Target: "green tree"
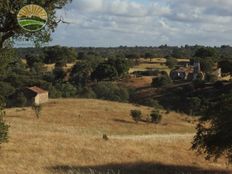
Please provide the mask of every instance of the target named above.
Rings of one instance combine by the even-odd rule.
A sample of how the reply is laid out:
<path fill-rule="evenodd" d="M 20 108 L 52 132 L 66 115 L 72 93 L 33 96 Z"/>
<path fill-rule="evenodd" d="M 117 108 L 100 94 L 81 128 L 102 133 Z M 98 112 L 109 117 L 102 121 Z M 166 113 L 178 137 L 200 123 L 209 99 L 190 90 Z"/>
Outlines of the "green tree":
<path fill-rule="evenodd" d="M 232 132 L 231 127 L 232 123 L 232 119 L 231 115 L 232 111 L 232 93 L 228 94 L 230 95 L 224 94 L 209 104 L 208 108 L 205 113 L 203 117 L 201 118 L 199 123 L 197 127 L 197 132 L 193 142 L 192 148 L 196 150 L 201 153 L 205 154 L 207 159 L 215 158 L 216 159 L 224 155 L 228 158 L 229 162 L 232 162 Z"/>
<path fill-rule="evenodd" d="M 60 91 L 62 92 L 62 97 L 66 98 L 75 97 L 76 97 L 77 93 L 77 88 L 71 84 L 67 82 L 68 83 L 60 83 L 56 84 L 56 88 Z"/>
<path fill-rule="evenodd" d="M 11 95 L 15 92 L 15 88 L 10 84 L 6 82 L 1 82 L 0 80 L 0 90 L 1 88 L 0 92 L 0 96 L 4 97 L 5 98 L 9 97 Z"/>
<path fill-rule="evenodd" d="M 162 119 L 162 115 L 161 115 L 159 110 L 155 109 L 154 111 L 153 109 L 150 115 L 152 123 L 159 124 L 160 123 Z"/>
<path fill-rule="evenodd" d="M 146 52 L 144 56 L 145 56 L 145 59 L 150 59 L 150 62 L 152 62 L 152 58 L 154 58 L 154 54 L 150 52 Z"/>
<path fill-rule="evenodd" d="M 81 61 L 83 62 L 78 62 L 72 69 L 71 73 L 70 74 L 71 81 L 76 85 L 81 86 L 79 85 L 84 86 L 87 84 L 88 80 L 90 80 L 91 74 L 93 71 L 91 64 L 87 61 Z"/>
<path fill-rule="evenodd" d="M 27 103 L 27 99 L 22 92 L 20 92 L 16 94 L 15 99 L 15 106 L 20 107 L 24 107 Z"/>
<path fill-rule="evenodd" d="M 62 68 L 58 68 L 56 67 L 53 71 L 54 76 L 56 81 L 61 81 L 65 78 L 66 74 L 65 70 Z"/>
<path fill-rule="evenodd" d="M 13 37 L 13 38 L 18 39 L 25 38 L 31 40 L 36 44 L 49 41 L 51 33 L 53 32 L 57 25 L 59 20 L 56 16 L 56 10 L 61 8 L 71 0 L 28 0 L 26 3 L 25 0 L 3 0 L 5 1 L 0 1 L 0 48 L 3 48 L 4 44 L 7 40 Z M 20 9 L 27 4 L 32 4 L 30 3 L 34 3 L 44 7 L 48 14 L 49 18 L 47 25 L 48 26 L 39 32 L 36 32 L 32 33 L 25 31 L 18 25 L 17 18 L 17 14 Z"/>
<path fill-rule="evenodd" d="M 77 58 L 77 51 L 75 49 L 66 47 L 62 47 L 58 45 L 57 46 L 49 47 L 45 48 L 45 58 L 44 62 L 48 64 L 55 63 L 59 62 L 65 65 L 65 64 L 70 63 L 74 63 Z"/>
<path fill-rule="evenodd" d="M 109 64 L 105 63 L 101 63 L 91 75 L 92 77 L 92 79 L 100 81 L 103 80 L 112 80 L 118 77 L 118 73 L 115 67 Z"/>
<path fill-rule="evenodd" d="M 110 59 L 108 60 L 108 64 L 112 65 L 117 71 L 119 77 L 120 77 L 128 73 L 129 69 L 129 61 L 125 59 L 121 58 L 116 58 L 114 59 Z"/>
<path fill-rule="evenodd" d="M 232 75 L 232 61 L 221 61 L 218 63 L 220 68 L 221 68 L 223 73 L 231 73 Z"/>
<path fill-rule="evenodd" d="M 98 82 L 93 88 L 94 91 L 97 97 L 97 98 L 107 100 L 115 101 L 119 101 L 123 102 L 128 101 L 129 97 L 129 93 L 127 89 L 123 87 L 121 87 L 116 84 L 109 82 Z"/>
<path fill-rule="evenodd" d="M 193 116 L 194 116 L 194 115 L 199 113 L 202 101 L 201 100 L 199 97 L 189 97 L 191 98 L 187 98 L 188 102 L 189 110 L 189 114 Z"/>
<path fill-rule="evenodd" d="M 178 63 L 176 58 L 168 58 L 166 62 L 166 65 L 171 69 L 173 69 L 177 64 Z"/>
<path fill-rule="evenodd" d="M 141 120 L 142 114 L 143 113 L 139 110 L 131 110 L 130 116 L 131 115 L 133 120 L 137 123 Z"/>
<path fill-rule="evenodd" d="M 158 88 L 165 86 L 166 86 L 172 83 L 172 82 L 169 76 L 167 75 L 161 75 L 158 77 L 153 78 L 152 82 L 152 86 Z"/>
<path fill-rule="evenodd" d="M 198 49 L 197 49 L 194 55 L 194 57 L 205 58 L 210 58 L 208 57 L 214 58 L 216 56 L 216 52 L 215 49 L 207 47 L 202 47 Z"/>

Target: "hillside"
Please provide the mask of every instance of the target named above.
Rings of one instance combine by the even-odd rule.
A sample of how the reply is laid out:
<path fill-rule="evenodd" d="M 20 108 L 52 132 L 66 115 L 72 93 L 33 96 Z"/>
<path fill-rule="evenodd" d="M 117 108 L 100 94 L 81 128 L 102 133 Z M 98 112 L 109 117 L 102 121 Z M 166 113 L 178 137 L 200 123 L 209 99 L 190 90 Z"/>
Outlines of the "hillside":
<path fill-rule="evenodd" d="M 78 174 L 91 173 L 90 168 L 97 171 L 92 173 L 104 172 L 109 169 L 115 170 L 109 173 L 119 173 L 118 172 L 127 174 L 132 173 L 145 173 L 149 174 L 158 173 L 164 174 L 171 173 L 202 173 L 219 173 L 219 171 L 226 168 L 225 163 L 221 161 L 217 163 L 213 162 L 206 162 L 202 156 L 198 156 L 190 150 L 190 144 L 194 131 L 194 120 L 190 119 L 186 116 L 173 113 L 166 115 L 164 113 L 164 119 L 159 126 L 142 122 L 138 124 L 134 123 L 129 114 L 131 109 L 139 108 L 146 116 L 152 108 L 122 103 L 95 100 L 79 99 L 52 100 L 43 107 L 42 115 L 39 120 L 35 118 L 34 114 L 30 108 L 23 109 L 19 108 L 8 109 L 6 119 L 10 126 L 10 137 L 8 143 L 2 145 L 0 168 L 0 173 L 15 174 L 15 173 L 24 174 L 61 174 L 70 173 Z M 104 133 L 110 137 L 107 142 L 101 138 Z"/>

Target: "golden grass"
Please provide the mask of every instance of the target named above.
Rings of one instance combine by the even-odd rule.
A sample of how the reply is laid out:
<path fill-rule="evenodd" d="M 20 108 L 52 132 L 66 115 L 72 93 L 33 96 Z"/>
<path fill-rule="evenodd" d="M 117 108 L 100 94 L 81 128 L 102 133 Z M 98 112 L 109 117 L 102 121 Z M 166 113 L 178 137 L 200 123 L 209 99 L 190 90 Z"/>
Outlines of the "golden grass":
<path fill-rule="evenodd" d="M 55 68 L 55 64 L 45 64 L 44 66 L 47 72 L 50 72 L 54 70 Z M 72 69 L 72 67 L 76 64 L 74 63 L 70 63 L 66 64 L 66 66 L 64 68 L 65 71 L 69 71 L 68 70 Z"/>
<path fill-rule="evenodd" d="M 164 119 L 161 125 L 157 126 L 151 124 L 143 123 L 135 124 L 131 119 L 129 114 L 131 109 L 140 108 L 146 116 L 152 108 L 121 103 L 96 100 L 76 99 L 69 99 L 65 100 L 52 100 L 47 104 L 43 108 L 42 114 L 39 120 L 35 118 L 34 114 L 29 107 L 24 110 L 16 109 L 8 109 L 6 119 L 10 126 L 10 135 L 9 142 L 2 145 L 1 151 L 0 174 L 35 174 L 78 173 L 79 169 L 88 168 L 96 169 L 100 166 L 110 168 L 111 164 L 116 164 L 116 169 L 117 167 L 133 166 L 133 164 L 140 165 L 146 168 L 145 163 L 150 163 L 155 165 L 159 163 L 164 164 L 163 169 L 175 165 L 182 170 L 182 166 L 192 166 L 209 169 L 223 169 L 227 166 L 222 162 L 206 162 L 201 156 L 199 157 L 193 152 L 189 150 L 190 147 L 191 137 L 187 136 L 172 138 L 172 134 L 170 138 L 152 138 L 140 139 L 120 138 L 121 135 L 125 136 L 129 136 L 149 134 L 164 134 L 165 137 L 170 133 L 183 134 L 188 133 L 192 133 L 194 125 L 187 116 L 174 113 L 164 115 Z M 103 132 L 109 136 L 109 141 L 104 141 L 102 137 Z M 151 174 L 157 169 L 153 168 L 146 173 Z"/>

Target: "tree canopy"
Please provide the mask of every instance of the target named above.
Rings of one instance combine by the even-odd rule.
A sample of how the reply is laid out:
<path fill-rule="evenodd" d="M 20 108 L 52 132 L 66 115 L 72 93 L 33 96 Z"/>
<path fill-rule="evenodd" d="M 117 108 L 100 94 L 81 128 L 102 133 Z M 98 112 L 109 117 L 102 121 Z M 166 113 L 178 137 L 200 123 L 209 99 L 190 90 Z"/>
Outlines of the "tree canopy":
<path fill-rule="evenodd" d="M 51 32 L 53 32 L 57 25 L 59 21 L 56 16 L 56 9 L 60 9 L 61 8 L 66 4 L 72 0 L 26 0 L 28 1 L 22 0 L 3 0 L 5 1 L 0 1 L 0 48 L 2 48 L 4 44 L 5 41 L 12 37 L 19 39 L 25 38 L 29 40 L 31 40 L 36 44 L 49 41 Z M 47 11 L 49 18 L 48 22 L 46 27 L 40 31 L 31 33 L 24 30 L 18 25 L 17 18 L 17 14 L 20 9 L 24 6 L 31 3 L 36 4 L 41 6 Z"/>
<path fill-rule="evenodd" d="M 222 95 L 217 99 L 213 102 L 211 102 L 203 117 L 200 120 L 200 122 L 197 127 L 197 133 L 194 139 L 193 145 L 192 147 L 200 152 L 205 154 L 207 159 L 213 158 L 213 157 L 217 159 L 223 155 L 226 155 L 229 161 L 232 162 L 232 129 L 231 124 L 232 126 L 232 119 L 231 115 L 232 111 L 232 93 L 228 94 L 230 95 L 224 94 Z"/>

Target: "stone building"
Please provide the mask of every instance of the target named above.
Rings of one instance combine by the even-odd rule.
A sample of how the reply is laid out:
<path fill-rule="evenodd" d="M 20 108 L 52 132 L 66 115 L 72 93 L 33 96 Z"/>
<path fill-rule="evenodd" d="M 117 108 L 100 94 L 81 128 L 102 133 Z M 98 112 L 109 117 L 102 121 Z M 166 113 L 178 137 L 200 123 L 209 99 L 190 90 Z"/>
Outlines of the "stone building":
<path fill-rule="evenodd" d="M 34 104 L 39 105 L 45 103 L 47 103 L 49 99 L 48 95 L 48 91 L 47 91 L 36 86 L 32 86 L 34 87 L 28 87 L 24 89 L 24 94 L 27 99 L 28 104 L 30 105 Z"/>
<path fill-rule="evenodd" d="M 193 67 L 188 65 L 184 67 L 178 67 L 178 68 L 173 70 L 170 72 L 170 76 L 172 80 L 186 80 L 193 81 L 191 80 L 202 79 L 203 81 L 205 74 L 201 71 L 201 67 L 200 63 L 194 63 Z"/>

